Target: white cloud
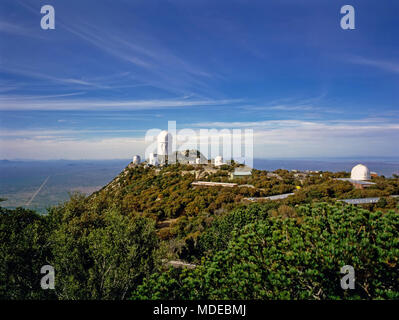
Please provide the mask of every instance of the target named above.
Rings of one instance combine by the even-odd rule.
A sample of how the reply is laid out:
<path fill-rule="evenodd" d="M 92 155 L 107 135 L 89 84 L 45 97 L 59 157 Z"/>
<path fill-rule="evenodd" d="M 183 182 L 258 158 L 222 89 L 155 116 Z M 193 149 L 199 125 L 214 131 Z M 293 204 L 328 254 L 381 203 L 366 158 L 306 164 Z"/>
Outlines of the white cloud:
<path fill-rule="evenodd" d="M 380 119 L 334 120 L 321 122 L 293 120 L 281 120 L 250 122 L 217 122 L 196 124 L 185 128 L 194 128 L 198 136 L 200 127 L 213 128 L 220 130 L 225 128 L 238 129 L 254 128 L 254 156 L 259 158 L 306 157 L 376 156 L 399 156 L 399 151 L 395 143 L 399 138 L 399 124 L 379 118 Z M 144 151 L 149 144 L 144 142 L 144 134 L 132 139 L 133 130 L 105 130 L 101 131 L 85 130 L 23 130 L 17 131 L 9 130 L 1 132 L 0 147 L 0 158 L 65 159 L 102 159 L 129 158 L 134 154 L 144 154 Z M 112 138 L 81 138 L 79 133 L 96 132 L 96 136 L 109 133 L 118 133 L 124 137 Z"/>
<path fill-rule="evenodd" d="M 396 62 L 388 61 L 384 60 L 370 59 L 362 57 L 357 56 L 355 57 L 350 57 L 348 60 L 353 63 L 363 65 L 375 67 L 380 69 L 394 73 L 399 73 L 399 64 Z"/>
<path fill-rule="evenodd" d="M 83 99 L 71 99 L 67 100 L 55 99 L 51 100 L 47 99 L 42 100 L 38 99 L 21 99 L 18 97 L 5 97 L 0 99 L 1 103 L 0 110 L 84 110 L 135 110 L 152 109 L 175 108 L 179 108 L 201 106 L 208 106 L 225 105 L 238 102 L 241 100 L 224 99 L 226 100 L 188 100 L 184 99 L 158 100 L 105 100 Z"/>
<path fill-rule="evenodd" d="M 40 36 L 39 33 L 32 32 L 32 29 L 30 28 L 25 27 L 20 24 L 17 24 L 13 22 L 9 22 L 2 20 L 4 21 L 0 21 L 0 32 L 5 33 L 12 34 L 12 35 L 29 37 L 38 38 L 44 39 L 44 37 Z"/>
<path fill-rule="evenodd" d="M 56 138 L 57 137 L 61 137 L 70 136 L 74 137 L 78 136 L 82 134 L 89 134 L 93 133 L 97 135 L 105 134 L 109 133 L 118 134 L 124 133 L 130 136 L 134 133 L 142 133 L 146 130 L 134 129 L 77 129 L 53 130 L 43 129 L 21 130 L 12 130 L 2 129 L 0 132 L 0 137 L 18 137 L 31 138 L 39 136 L 44 136 L 44 135 Z M 57 121 L 60 122 L 60 120 Z"/>
<path fill-rule="evenodd" d="M 145 147 L 144 139 L 138 138 L 116 138 L 89 140 L 61 140 L 48 137 L 28 139 L 23 138 L 0 140 L 0 158 L 5 159 L 14 159 L 19 158 L 39 160 L 52 159 L 66 159 L 70 160 L 77 159 L 125 159 L 130 158 L 135 154 L 143 154 Z"/>
<path fill-rule="evenodd" d="M 218 122 L 198 123 L 193 125 L 197 127 L 216 128 L 220 129 L 223 128 L 252 128 L 254 131 L 254 151 L 255 157 L 321 157 L 325 156 L 334 157 L 338 157 L 355 155 L 374 156 L 399 156 L 399 151 L 392 142 L 399 140 L 399 124 L 386 119 L 377 119 L 340 120 L 322 121 L 280 120 L 274 120 L 250 122 Z"/>
<path fill-rule="evenodd" d="M 57 76 L 53 76 L 32 70 L 27 67 L 14 67 L 6 66 L 2 65 L 4 66 L 0 66 L 0 71 L 13 74 L 20 75 L 31 78 L 46 80 L 53 82 L 57 82 L 66 84 L 83 86 L 84 87 L 90 87 L 98 89 L 110 89 L 115 87 L 113 87 L 93 81 L 89 80 L 78 79 L 72 78 L 66 78 Z"/>

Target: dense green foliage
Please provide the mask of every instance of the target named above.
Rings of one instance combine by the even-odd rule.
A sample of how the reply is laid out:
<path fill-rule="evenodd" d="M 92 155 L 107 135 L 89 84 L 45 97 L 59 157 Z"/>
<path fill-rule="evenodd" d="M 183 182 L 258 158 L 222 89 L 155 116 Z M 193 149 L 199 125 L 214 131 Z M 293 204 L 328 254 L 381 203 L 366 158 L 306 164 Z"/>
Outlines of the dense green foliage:
<path fill-rule="evenodd" d="M 159 168 L 139 166 L 128 167 L 116 178 L 101 190 L 88 197 L 78 194 L 72 195 L 69 201 L 52 208 L 44 216 L 21 208 L 14 210 L 0 209 L 0 299 L 159 299 L 296 299 L 399 298 L 398 278 L 399 236 L 398 199 L 388 196 L 399 193 L 399 179 L 374 178 L 375 185 L 365 190 L 354 189 L 350 183 L 333 179 L 339 177 L 346 177 L 345 173 L 317 173 L 297 174 L 284 170 L 270 172 L 254 170 L 252 176 L 232 179 L 229 175 L 234 166 L 223 166 L 218 169 L 207 166 L 195 166 L 177 164 Z M 354 266 L 356 273 L 356 290 L 343 291 L 340 286 L 340 268 L 346 264 Z M 48 264 L 55 268 L 56 290 L 40 289 L 41 267 Z M 380 196 L 380 201 L 375 204 L 355 207 L 337 203 L 335 199 Z M 190 185 L 195 180 L 234 182 L 242 186 L 231 188 L 213 187 L 203 188 Z M 244 198 L 269 196 L 296 191 L 294 195 L 279 201 L 263 201 L 252 203 Z M 182 260 L 199 265 L 194 270 L 168 269 L 166 262 L 171 260 Z"/>
<path fill-rule="evenodd" d="M 60 299 L 122 299 L 131 293 L 139 283 L 155 269 L 160 260 L 158 254 L 159 243 L 153 220 L 136 215 L 124 216 L 115 208 L 108 209 L 100 214 L 94 209 L 88 207 L 83 197 L 74 196 L 65 205 L 51 210 L 48 216 L 40 216 L 30 211 L 22 209 L 2 211 L 0 215 L 0 238 L 1 242 L 0 261 L 1 280 L 6 280 L 0 284 L 0 298 L 5 299 L 33 299 L 53 297 Z M 40 268 L 47 263 L 55 268 L 56 291 L 42 290 L 40 286 Z"/>
<path fill-rule="evenodd" d="M 155 274 L 144 282 L 134 294 L 134 298 L 145 299 L 313 299 L 362 298 L 399 298 L 399 216 L 393 212 L 384 213 L 378 212 L 374 213 L 348 206 L 332 206 L 325 204 L 312 205 L 298 208 L 298 216 L 294 218 L 274 217 L 263 217 L 263 211 L 260 207 L 247 212 L 260 215 L 259 220 L 249 217 L 247 225 L 241 229 L 235 229 L 232 233 L 226 249 L 222 250 L 217 249 L 195 269 L 182 271 L 170 270 Z M 356 272 L 356 290 L 346 291 L 340 287 L 340 268 L 347 264 L 352 265 Z M 244 217 L 241 211 L 232 214 L 232 221 L 237 215 Z M 223 236 L 228 236 L 228 229 Z"/>
<path fill-rule="evenodd" d="M 0 297 L 3 299 L 28 299 L 51 298 L 53 294 L 40 289 L 40 270 L 43 265 L 47 264 L 50 251 L 47 243 L 48 227 L 45 219 L 41 216 L 32 211 L 20 208 L 15 210 L 7 210 L 0 207 Z"/>
<path fill-rule="evenodd" d="M 229 242 L 231 240 L 232 232 L 240 230 L 250 223 L 265 219 L 268 215 L 270 209 L 277 206 L 274 202 L 269 204 L 259 205 L 255 204 L 250 206 L 247 208 L 239 208 L 226 215 L 222 216 L 214 221 L 212 225 L 206 230 L 203 233 L 199 238 L 198 245 L 201 255 L 211 251 L 218 251 L 226 249 Z"/>
<path fill-rule="evenodd" d="M 158 244 L 153 221 L 136 215 L 130 216 L 124 216 L 115 208 L 107 209 L 101 216 L 87 208 L 79 212 L 81 201 L 73 198 L 69 204 L 57 211 L 51 212 L 51 218 L 56 221 L 50 238 L 50 242 L 53 252 L 52 264 L 58 272 L 57 280 L 60 288 L 57 292 L 57 296 L 62 299 L 122 299 L 155 268 L 157 261 L 157 255 L 156 251 Z"/>

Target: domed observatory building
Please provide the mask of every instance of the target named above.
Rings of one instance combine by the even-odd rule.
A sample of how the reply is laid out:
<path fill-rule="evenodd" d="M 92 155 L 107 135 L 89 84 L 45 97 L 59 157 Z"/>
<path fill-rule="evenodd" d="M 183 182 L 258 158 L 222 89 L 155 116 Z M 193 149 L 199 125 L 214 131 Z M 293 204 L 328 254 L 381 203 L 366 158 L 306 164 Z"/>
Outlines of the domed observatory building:
<path fill-rule="evenodd" d="M 359 164 L 352 168 L 351 175 L 351 179 L 353 180 L 366 181 L 371 179 L 370 172 L 368 168 L 365 165 Z"/>
<path fill-rule="evenodd" d="M 216 166 L 220 166 L 226 164 L 224 163 L 223 162 L 223 157 L 221 156 L 216 156 L 214 161 L 214 165 Z"/>
<path fill-rule="evenodd" d="M 367 181 L 371 179 L 370 171 L 369 171 L 368 167 L 362 164 L 357 164 L 359 165 L 354 166 L 351 171 L 351 178 L 341 178 L 337 180 L 347 181 L 353 184 L 356 189 L 363 189 L 375 184 L 375 183 L 369 181 Z"/>
<path fill-rule="evenodd" d="M 153 166 L 158 166 L 158 158 L 157 154 L 151 153 L 149 155 L 149 164 Z"/>
<path fill-rule="evenodd" d="M 161 164 L 168 164 L 168 157 L 172 152 L 171 153 L 172 143 L 172 135 L 165 130 L 158 135 L 157 140 L 158 146 L 157 150 L 159 157 L 160 155 L 159 159 Z"/>
<path fill-rule="evenodd" d="M 134 165 L 137 165 L 141 163 L 141 157 L 139 155 L 135 155 L 133 158 L 133 161 L 132 161 Z"/>

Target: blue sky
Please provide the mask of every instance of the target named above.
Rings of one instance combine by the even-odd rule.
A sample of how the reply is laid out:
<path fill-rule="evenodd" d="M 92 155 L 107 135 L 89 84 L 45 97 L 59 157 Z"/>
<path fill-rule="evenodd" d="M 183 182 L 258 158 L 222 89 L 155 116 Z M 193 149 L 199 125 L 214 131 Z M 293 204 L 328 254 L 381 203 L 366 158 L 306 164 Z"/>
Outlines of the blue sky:
<path fill-rule="evenodd" d="M 399 138 L 399 2 L 392 0 L 380 1 L 260 0 L 164 0 L 160 1 L 96 0 L 43 1 L 35 0 L 3 0 L 0 4 L 0 159 L 96 159 L 129 158 L 136 153 L 143 153 L 146 146 L 143 140 L 146 130 L 153 128 L 167 129 L 168 121 L 177 121 L 177 128 L 253 128 L 255 140 L 254 151 L 256 157 L 268 158 L 307 157 L 399 157 L 397 142 Z M 347 3 L 353 5 L 356 13 L 356 30 L 342 30 L 340 26 L 340 8 Z M 55 7 L 55 30 L 41 30 L 40 7 L 49 3 Z"/>

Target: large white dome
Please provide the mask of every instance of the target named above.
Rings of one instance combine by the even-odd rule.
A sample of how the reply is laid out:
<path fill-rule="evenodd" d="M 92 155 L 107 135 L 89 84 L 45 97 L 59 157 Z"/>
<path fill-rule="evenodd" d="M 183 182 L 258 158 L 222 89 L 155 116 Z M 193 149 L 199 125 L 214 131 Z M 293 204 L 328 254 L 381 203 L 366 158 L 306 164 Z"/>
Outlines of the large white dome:
<path fill-rule="evenodd" d="M 371 179 L 369 170 L 365 165 L 359 164 L 354 167 L 353 168 L 351 172 L 351 179 L 356 180 L 369 180 Z"/>

